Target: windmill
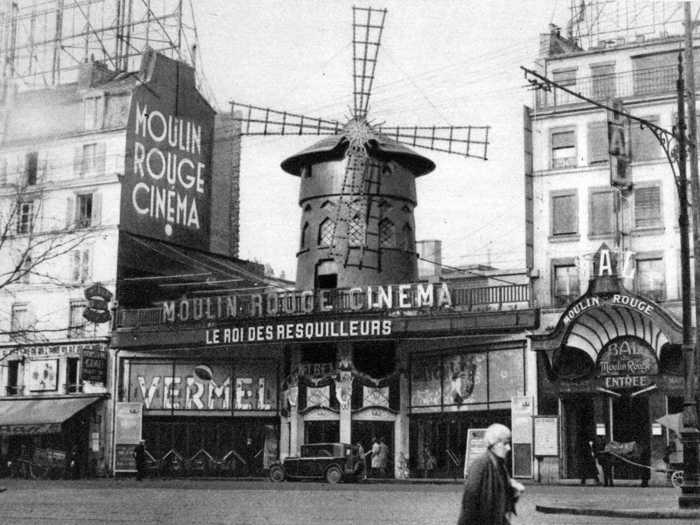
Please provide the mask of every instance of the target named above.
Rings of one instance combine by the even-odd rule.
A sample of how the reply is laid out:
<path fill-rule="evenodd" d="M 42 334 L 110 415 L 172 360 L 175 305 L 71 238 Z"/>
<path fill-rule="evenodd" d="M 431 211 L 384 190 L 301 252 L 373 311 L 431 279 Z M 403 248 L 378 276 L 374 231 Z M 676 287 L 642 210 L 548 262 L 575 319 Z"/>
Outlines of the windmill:
<path fill-rule="evenodd" d="M 489 126 L 389 126 L 374 124 L 368 119 L 369 103 L 387 10 L 353 6 L 353 61 L 354 101 L 351 115 L 346 123 L 234 102 L 230 102 L 233 119 L 241 122 L 241 135 L 324 135 L 328 137 L 282 162 L 281 167 L 286 171 L 301 178 L 299 203 L 302 209 L 300 250 L 297 255 L 297 287 L 301 289 L 320 288 L 340 288 L 376 284 L 411 282 L 417 278 L 417 256 L 415 247 L 413 209 L 416 205 L 415 177 L 428 173 L 435 168 L 434 162 L 411 150 L 409 146 L 486 160 Z"/>

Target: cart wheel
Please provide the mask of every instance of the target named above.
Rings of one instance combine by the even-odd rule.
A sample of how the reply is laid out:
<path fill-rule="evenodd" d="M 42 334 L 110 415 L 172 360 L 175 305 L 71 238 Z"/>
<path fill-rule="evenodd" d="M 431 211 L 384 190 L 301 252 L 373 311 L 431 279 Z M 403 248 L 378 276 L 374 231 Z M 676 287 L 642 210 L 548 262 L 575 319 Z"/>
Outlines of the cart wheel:
<path fill-rule="evenodd" d="M 280 482 L 284 481 L 285 477 L 285 473 L 283 468 L 279 465 L 275 465 L 270 468 L 269 473 L 269 477 L 271 481 L 276 482 Z"/>
<path fill-rule="evenodd" d="M 683 471 L 678 470 L 680 471 L 674 471 L 671 477 L 671 482 L 674 488 L 679 488 L 683 485 L 684 479 L 684 475 Z"/>

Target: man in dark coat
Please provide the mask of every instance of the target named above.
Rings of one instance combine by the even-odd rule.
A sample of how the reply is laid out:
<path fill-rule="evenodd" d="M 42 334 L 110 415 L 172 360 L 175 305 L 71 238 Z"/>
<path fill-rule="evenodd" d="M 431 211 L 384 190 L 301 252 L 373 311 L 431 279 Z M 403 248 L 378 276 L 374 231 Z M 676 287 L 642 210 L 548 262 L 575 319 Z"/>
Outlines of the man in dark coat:
<path fill-rule="evenodd" d="M 135 459 L 136 473 L 136 478 L 138 481 L 142 481 L 145 468 L 145 443 L 143 439 L 135 446 L 133 454 Z"/>
<path fill-rule="evenodd" d="M 509 429 L 503 425 L 493 423 L 485 432 L 484 439 L 488 448 L 485 453 L 476 459 L 469 467 L 462 502 L 458 525 L 509 525 L 509 515 L 515 513 L 515 502 L 524 488 L 520 483 L 511 479 L 505 463 L 505 459 L 511 448 L 511 434 Z"/>

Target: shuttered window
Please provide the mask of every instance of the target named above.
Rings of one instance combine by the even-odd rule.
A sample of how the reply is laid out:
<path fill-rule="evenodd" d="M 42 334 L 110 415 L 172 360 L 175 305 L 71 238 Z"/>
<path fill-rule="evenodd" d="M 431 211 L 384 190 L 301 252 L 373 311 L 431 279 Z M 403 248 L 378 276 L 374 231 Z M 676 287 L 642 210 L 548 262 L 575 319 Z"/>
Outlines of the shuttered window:
<path fill-rule="evenodd" d="M 569 235 L 578 233 L 578 214 L 577 197 L 575 193 L 553 195 L 551 199 L 552 213 L 552 235 Z"/>
<path fill-rule="evenodd" d="M 573 264 L 567 264 L 565 265 L 555 265 L 553 268 L 553 279 L 554 283 L 553 288 L 553 305 L 556 307 L 563 307 L 574 301 L 580 294 L 580 287 L 578 273 L 578 268 Z"/>
<path fill-rule="evenodd" d="M 661 207 L 661 195 L 659 186 L 650 186 L 644 187 L 636 188 L 634 192 L 634 212 L 635 228 L 650 228 L 662 226 Z"/>
<path fill-rule="evenodd" d="M 665 281 L 663 259 L 660 257 L 656 258 L 640 259 L 637 260 L 635 276 L 635 290 L 636 292 L 657 302 L 665 300 Z"/>
<path fill-rule="evenodd" d="M 602 121 L 600 122 L 592 122 L 588 124 L 588 161 L 589 165 L 609 162 L 607 127 L 607 121 Z"/>
<path fill-rule="evenodd" d="M 565 131 L 553 131 L 551 135 L 551 149 L 552 169 L 572 167 L 576 167 L 576 152 L 575 133 L 572 129 Z"/>
<path fill-rule="evenodd" d="M 657 159 L 663 157 L 663 151 L 660 146 L 658 141 L 652 132 L 646 127 L 642 129 L 638 124 L 634 123 L 631 127 L 631 150 L 630 154 L 632 162 Z M 646 120 L 658 125 L 659 120 L 659 116 L 644 116 Z"/>
<path fill-rule="evenodd" d="M 616 93 L 615 78 L 615 68 L 614 64 L 607 64 L 603 65 L 591 66 L 592 80 L 592 95 L 595 100 L 604 100 L 610 97 L 614 97 Z"/>
<path fill-rule="evenodd" d="M 675 92 L 678 73 L 678 51 L 659 53 L 637 57 L 633 57 L 633 70 L 634 94 L 639 95 L 655 93 Z M 696 85 L 698 85 L 698 71 L 700 71 L 700 49 L 696 49 L 694 54 Z"/>
<path fill-rule="evenodd" d="M 615 224 L 614 205 L 614 193 L 610 190 L 592 190 L 590 194 L 590 235 L 605 235 L 613 233 Z"/>

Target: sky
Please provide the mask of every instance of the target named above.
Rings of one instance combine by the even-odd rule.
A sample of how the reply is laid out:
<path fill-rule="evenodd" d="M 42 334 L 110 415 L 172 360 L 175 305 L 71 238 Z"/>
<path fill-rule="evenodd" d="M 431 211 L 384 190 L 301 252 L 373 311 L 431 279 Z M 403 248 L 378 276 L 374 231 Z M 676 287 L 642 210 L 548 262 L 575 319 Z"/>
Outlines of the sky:
<path fill-rule="evenodd" d="M 564 26 L 568 18 L 569 1 L 466 1 L 378 0 L 371 4 L 346 1 L 259 0 L 255 1 L 199 0 L 193 3 L 201 56 L 198 68 L 217 108 L 225 110 L 232 101 L 346 122 L 352 102 L 352 5 L 388 9 L 370 102 L 369 120 L 388 125 L 491 125 L 488 161 L 415 149 L 435 162 L 437 170 L 417 180 L 416 240 L 441 239 L 444 265 L 488 263 L 500 268 L 524 268 L 523 106 L 531 104 L 532 97 L 519 66 L 531 67 L 537 56 L 540 33 L 547 33 L 550 21 Z M 276 273 L 294 279 L 300 227 L 299 179 L 280 170 L 281 161 L 318 141 L 317 136 L 242 137 L 240 257 L 270 264 Z"/>

